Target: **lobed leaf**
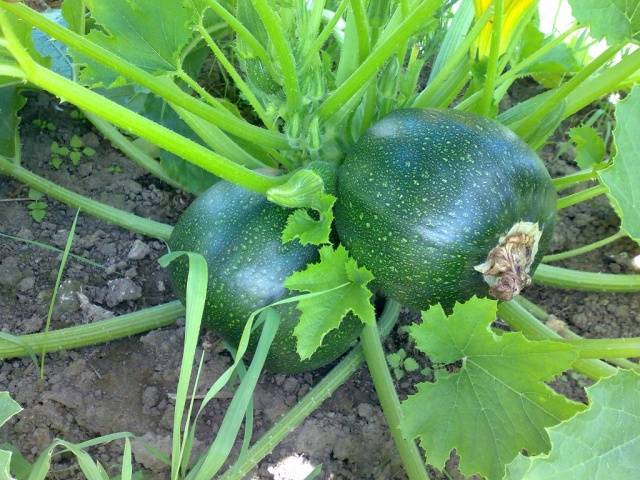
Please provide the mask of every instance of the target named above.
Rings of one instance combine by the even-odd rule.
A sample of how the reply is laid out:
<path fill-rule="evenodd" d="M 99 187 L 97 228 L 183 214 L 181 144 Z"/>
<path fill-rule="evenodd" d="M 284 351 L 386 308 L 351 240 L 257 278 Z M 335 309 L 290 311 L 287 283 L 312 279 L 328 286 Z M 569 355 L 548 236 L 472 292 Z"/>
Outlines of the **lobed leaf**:
<path fill-rule="evenodd" d="M 325 335 L 340 326 L 343 318 L 351 311 L 364 323 L 375 322 L 375 311 L 371 301 L 372 293 L 366 286 L 374 277 L 365 267 L 359 267 L 343 246 L 339 245 L 335 250 L 330 246 L 325 246 L 320 249 L 320 262 L 308 265 L 304 271 L 295 272 L 286 279 L 284 284 L 288 289 L 304 292 L 324 292 L 323 294 L 300 300 L 297 306 L 301 313 L 300 320 L 294 331 L 297 341 L 297 350 L 302 360 L 309 358 L 321 345 Z"/>
<path fill-rule="evenodd" d="M 640 376 L 633 371 L 622 370 L 615 375 L 605 379 L 586 389 L 591 408 L 548 430 L 553 448 L 549 454 L 531 458 L 520 455 L 508 468 L 505 480 L 548 480 L 566 478 L 574 478 L 584 480 L 637 479 L 640 454 L 640 398 L 637 394 L 640 383 Z"/>
<path fill-rule="evenodd" d="M 138 0 L 134 2 L 126 0 L 87 0 L 87 5 L 95 22 L 99 25 L 101 29 L 93 29 L 87 36 L 90 40 L 140 68 L 155 74 L 175 72 L 180 65 L 179 54 L 193 35 L 192 31 L 188 26 L 192 19 L 193 12 L 182 3 L 171 0 Z M 80 77 L 89 84 L 111 86 L 119 78 L 118 74 L 82 57 L 80 61 L 87 64 Z"/>
<path fill-rule="evenodd" d="M 569 135 L 571 139 L 576 145 L 576 156 L 575 161 L 581 169 L 589 169 L 593 167 L 604 160 L 605 152 L 605 146 L 604 142 L 593 127 L 582 126 L 573 128 L 569 130 Z"/>
<path fill-rule="evenodd" d="M 436 370 L 436 383 L 423 382 L 417 385 L 418 392 L 402 402 L 403 429 L 408 436 L 419 439 L 430 463 L 439 468 L 443 467 L 454 448 L 460 457 L 460 469 L 465 475 L 479 474 L 492 479 L 503 478 L 505 467 L 522 449 L 539 453 L 549 451 L 550 443 L 545 428 L 569 418 L 584 407 L 556 393 L 544 383 L 570 367 L 578 355 L 567 344 L 551 341 L 529 341 L 520 333 L 507 333 L 497 336 L 491 330 L 490 325 L 496 317 L 497 302 L 491 300 L 474 298 L 463 304 L 457 304 L 448 318 L 439 304 L 423 313 L 423 323 L 410 326 L 409 331 L 419 350 L 429 355 L 433 362 L 447 364 L 462 361 L 459 371 L 451 373 L 444 369 Z"/>
<path fill-rule="evenodd" d="M 614 131 L 614 138 L 616 153 L 612 165 L 603 170 L 598 171 L 599 180 L 609 189 L 607 195 L 614 209 L 621 219 L 623 230 L 632 238 L 640 244 L 640 177 L 637 173 L 640 166 L 640 159 L 637 154 L 640 150 L 640 138 L 638 134 L 640 127 L 640 87 L 636 86 L 627 98 L 617 105 L 615 114 L 616 124 Z"/>
<path fill-rule="evenodd" d="M 605 38 L 609 44 L 635 40 L 640 40 L 640 2 L 636 0 L 569 0 L 573 15 L 579 22 L 590 27 L 591 36 L 599 40 Z"/>

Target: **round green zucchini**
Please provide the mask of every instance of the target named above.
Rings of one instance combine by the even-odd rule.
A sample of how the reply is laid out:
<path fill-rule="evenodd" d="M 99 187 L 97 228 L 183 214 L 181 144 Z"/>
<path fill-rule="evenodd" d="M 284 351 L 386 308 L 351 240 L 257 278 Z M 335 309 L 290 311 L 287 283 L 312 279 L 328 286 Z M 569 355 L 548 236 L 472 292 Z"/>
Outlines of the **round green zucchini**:
<path fill-rule="evenodd" d="M 310 246 L 303 246 L 296 241 L 282 245 L 280 238 L 290 211 L 269 202 L 262 196 L 221 180 L 197 198 L 181 216 L 168 243 L 172 251 L 189 251 L 202 254 L 207 262 L 209 275 L 203 325 L 213 330 L 232 345 L 237 346 L 248 317 L 254 311 L 290 295 L 283 282 L 292 272 L 303 269 L 309 263 L 318 260 L 317 248 Z M 281 323 L 267 358 L 266 367 L 269 371 L 291 373 L 313 370 L 329 363 L 345 352 L 357 338 L 362 327 L 361 322 L 351 314 L 344 319 L 340 328 L 329 333 L 316 353 L 309 359 L 301 361 L 296 351 L 296 340 L 292 332 L 300 317 L 294 302 L 276 307 L 281 315 Z M 175 292 L 184 303 L 185 298 L 188 263 L 182 257 L 171 264 L 170 273 Z M 257 345 L 258 334 L 253 334 L 251 341 L 251 350 Z"/>
<path fill-rule="evenodd" d="M 438 302 L 448 308 L 475 295 L 509 300 L 530 282 L 530 275 L 547 249 L 554 227 L 557 197 L 549 175 L 539 157 L 512 132 L 495 121 L 473 114 L 451 110 L 423 109 L 405 109 L 393 112 L 372 126 L 359 140 L 339 169 L 336 226 L 341 241 L 359 263 L 370 269 L 375 276 L 375 286 L 385 294 L 408 306 L 423 310 Z"/>

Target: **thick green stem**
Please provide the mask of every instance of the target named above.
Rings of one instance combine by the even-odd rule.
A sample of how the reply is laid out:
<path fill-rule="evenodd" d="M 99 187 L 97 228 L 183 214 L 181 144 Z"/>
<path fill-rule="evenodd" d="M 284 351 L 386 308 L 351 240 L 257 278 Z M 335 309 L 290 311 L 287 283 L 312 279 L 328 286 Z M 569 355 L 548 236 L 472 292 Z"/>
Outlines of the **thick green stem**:
<path fill-rule="evenodd" d="M 521 296 L 516 298 L 516 302 L 537 318 L 541 322 L 545 323 L 550 328 L 558 334 L 564 339 L 573 340 L 581 339 L 582 337 L 572 331 L 565 322 L 552 315 L 549 314 L 543 309 L 529 300 Z M 610 358 L 607 362 L 626 369 L 632 369 L 640 372 L 640 365 L 636 363 L 632 362 L 625 358 Z"/>
<path fill-rule="evenodd" d="M 607 188 L 603 185 L 597 185 L 578 192 L 559 198 L 557 204 L 557 208 L 558 210 L 566 208 L 588 200 L 603 194 L 607 193 Z"/>
<path fill-rule="evenodd" d="M 456 49 L 433 79 L 429 82 L 425 88 L 417 97 L 413 103 L 413 108 L 425 108 L 435 106 L 435 102 L 433 102 L 433 98 L 440 95 L 439 93 L 445 82 L 449 83 L 453 73 L 461 62 L 468 56 L 469 49 L 493 14 L 493 8 L 488 8 L 469 31 L 464 40 Z"/>
<path fill-rule="evenodd" d="M 624 231 L 620 230 L 620 231 L 608 237 L 584 246 L 570 250 L 554 254 L 543 256 L 543 262 L 551 262 L 563 260 L 587 253 L 612 243 L 626 236 Z"/>
<path fill-rule="evenodd" d="M 574 185 L 580 183 L 597 179 L 597 174 L 595 170 L 591 169 L 586 169 L 561 177 L 555 178 L 552 180 L 555 187 L 557 191 L 561 191 Z"/>
<path fill-rule="evenodd" d="M 561 339 L 560 335 L 555 332 L 539 321 L 521 305 L 515 300 L 500 303 L 498 310 L 498 316 L 509 324 L 514 329 L 520 331 L 528 338 L 535 340 L 557 340 Z M 595 380 L 615 374 L 617 369 L 606 363 L 599 360 L 591 359 L 581 359 L 575 361 L 573 368 L 577 371 Z"/>
<path fill-rule="evenodd" d="M 84 88 L 65 78 L 39 65 L 34 65 L 28 75 L 31 82 L 83 109 L 92 112 L 117 126 L 133 133 L 221 178 L 258 193 L 265 194 L 267 190 L 283 182 L 283 177 L 276 177 L 260 174 L 234 162 L 173 131 L 119 105 L 88 89 Z"/>
<path fill-rule="evenodd" d="M 345 382 L 355 373 L 364 360 L 364 355 L 360 344 L 348 354 L 290 410 L 279 419 L 241 458 L 224 473 L 220 480 L 241 480 L 264 458 L 298 426 Z M 379 323 L 380 335 L 384 337 L 389 334 L 396 322 L 400 311 L 400 304 L 389 299 L 380 318 Z"/>
<path fill-rule="evenodd" d="M 0 174 L 8 175 L 28 185 L 50 197 L 75 208 L 80 208 L 83 212 L 108 222 L 138 233 L 168 241 L 173 228 L 169 225 L 143 218 L 125 211 L 106 205 L 66 189 L 33 173 L 26 169 L 0 156 Z"/>
<path fill-rule="evenodd" d="M 566 341 L 579 351 L 579 357 L 593 359 L 614 359 L 640 357 L 640 337 L 632 338 L 596 339 L 571 339 Z"/>
<path fill-rule="evenodd" d="M 109 319 L 87 324 L 41 333 L 16 336 L 16 343 L 0 338 L 0 359 L 5 359 L 28 356 L 30 350 L 39 352 L 43 351 L 46 353 L 99 344 L 171 325 L 180 317 L 184 315 L 184 308 L 178 300 L 169 303 L 149 308 L 143 310 Z"/>
<path fill-rule="evenodd" d="M 569 80 L 555 89 L 549 94 L 544 103 L 519 123 L 513 126 L 513 130 L 521 137 L 526 138 L 530 132 L 534 132 L 540 123 L 544 121 L 546 116 L 555 109 L 558 104 L 564 100 L 574 90 L 594 73 L 614 57 L 616 53 L 620 50 L 620 45 L 615 45 L 610 47 L 602 53 L 595 59 L 581 70 Z M 568 116 L 565 106 L 563 118 Z"/>
<path fill-rule="evenodd" d="M 401 458 L 407 476 L 411 480 L 428 478 L 423 458 L 415 442 L 404 435 L 401 429 L 402 414 L 399 399 L 395 390 L 394 383 L 388 368 L 383 348 L 376 323 L 369 325 L 365 325 L 361 334 L 361 342 L 364 354 L 376 391 L 379 401 L 388 424 L 391 434 Z"/>
<path fill-rule="evenodd" d="M 374 77 L 380 68 L 391 55 L 410 37 L 422 27 L 440 5 L 439 0 L 424 0 L 415 7 L 412 13 L 405 19 L 387 36 L 374 49 L 364 62 L 334 91 L 330 95 L 319 108 L 318 113 L 321 119 L 325 120 L 335 113 L 353 97 L 361 94 L 364 87 L 369 80 Z"/>
<path fill-rule="evenodd" d="M 252 125 L 244 120 L 237 117 L 225 109 L 217 109 L 191 96 L 183 91 L 174 84 L 149 73 L 117 56 L 108 50 L 42 16 L 24 5 L 2 2 L 0 8 L 9 11 L 29 24 L 41 30 L 48 35 L 107 67 L 119 73 L 130 80 L 143 86 L 169 102 L 177 105 L 209 121 L 220 128 L 241 138 L 262 145 L 275 148 L 289 148 L 289 143 L 285 135 Z M 21 64 L 31 59 L 18 54 L 12 51 Z M 15 46 L 15 41 L 9 41 L 10 46 Z M 60 95 L 67 100 L 67 95 Z M 9 24 L 6 18 L 3 23 Z M 37 85 L 43 88 L 47 86 Z"/>
<path fill-rule="evenodd" d="M 367 17 L 363 0 L 350 0 L 356 28 L 358 44 L 358 55 L 361 63 L 366 59 L 370 51 L 370 31 Z"/>
<path fill-rule="evenodd" d="M 266 125 L 270 126 L 271 123 L 262 105 L 251 89 L 242 78 L 230 61 L 227 58 L 222 50 L 218 46 L 202 24 L 199 24 L 198 30 L 213 53 L 218 61 L 229 75 L 230 75 L 237 87 L 250 104 L 262 122 Z"/>
<path fill-rule="evenodd" d="M 145 170 L 171 186 L 184 190 L 188 190 L 186 187 L 170 177 L 162 167 L 160 163 L 139 148 L 116 128 L 108 122 L 90 112 L 84 111 L 83 114 L 94 126 L 113 146 L 119 150 L 135 163 Z"/>
<path fill-rule="evenodd" d="M 602 71 L 599 75 L 587 80 L 567 95 L 565 100 L 566 104 L 565 108 L 564 117 L 572 115 L 606 94 L 614 91 L 618 88 L 619 84 L 625 81 L 640 69 L 640 49 L 622 58 L 620 62 Z"/>
<path fill-rule="evenodd" d="M 287 98 L 287 104 L 291 113 L 296 112 L 301 105 L 301 93 L 296 70 L 295 59 L 290 45 L 285 36 L 282 22 L 277 13 L 272 9 L 267 0 L 252 0 L 255 9 L 260 17 L 274 49 L 283 76 L 285 93 Z"/>
<path fill-rule="evenodd" d="M 533 277 L 534 282 L 542 285 L 566 289 L 596 292 L 629 293 L 640 291 L 640 274 L 611 274 L 579 271 L 541 264 L 538 267 Z"/>
<path fill-rule="evenodd" d="M 328 40 L 349 3 L 349 0 L 341 0 L 335 12 L 314 41 L 311 46 L 301 68 L 301 73 L 304 74 L 308 68 L 312 65 L 314 58 L 317 58 L 317 52 L 319 52 L 326 41 Z"/>
<path fill-rule="evenodd" d="M 487 69 L 482 96 L 480 100 L 479 113 L 485 116 L 489 116 L 493 102 L 495 83 L 499 72 L 497 68 L 500 51 L 503 11 L 503 0 L 494 0 L 494 6 L 495 14 L 492 28 L 493 28 L 490 48 L 490 52 L 487 64 Z"/>

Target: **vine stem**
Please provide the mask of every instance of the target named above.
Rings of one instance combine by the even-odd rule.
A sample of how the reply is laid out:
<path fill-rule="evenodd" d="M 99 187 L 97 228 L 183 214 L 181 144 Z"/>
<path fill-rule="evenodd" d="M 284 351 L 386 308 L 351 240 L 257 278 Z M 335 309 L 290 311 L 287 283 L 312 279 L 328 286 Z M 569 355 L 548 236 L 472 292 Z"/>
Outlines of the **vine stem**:
<path fill-rule="evenodd" d="M 503 0 L 494 0 L 494 16 L 492 28 L 493 28 L 486 76 L 482 95 L 480 101 L 479 113 L 485 116 L 489 116 L 493 102 L 495 85 L 498 74 L 498 61 L 500 54 L 502 26 L 503 22 Z"/>
<path fill-rule="evenodd" d="M 607 193 L 608 189 L 603 185 L 597 185 L 578 192 L 559 198 L 557 204 L 557 209 L 560 210 L 572 206 L 603 194 Z"/>
<path fill-rule="evenodd" d="M 94 200 L 66 189 L 33 173 L 26 169 L 0 156 L 0 174 L 8 175 L 44 194 L 75 208 L 79 208 L 84 212 L 107 222 L 150 237 L 154 237 L 166 241 L 170 237 L 173 227 L 163 223 L 141 217 Z"/>
<path fill-rule="evenodd" d="M 597 174 L 595 170 L 591 169 L 585 169 L 568 175 L 552 179 L 553 184 L 557 191 L 560 191 L 570 187 L 576 184 L 597 179 Z"/>
<path fill-rule="evenodd" d="M 376 392 L 392 436 L 403 463 L 405 471 L 410 480 L 428 479 L 423 458 L 415 442 L 404 435 L 401 429 L 402 412 L 399 399 L 397 395 L 391 375 L 387 366 L 385 355 L 376 323 L 364 325 L 361 335 L 361 342 L 365 359 L 375 386 Z"/>
<path fill-rule="evenodd" d="M 508 302 L 500 302 L 498 309 L 498 316 L 509 324 L 514 329 L 520 331 L 528 338 L 534 340 L 558 340 L 562 338 L 559 334 L 555 332 L 541 322 L 515 299 Z M 579 359 L 574 362 L 573 367 L 575 370 L 595 380 L 615 374 L 617 369 L 606 363 L 600 360 L 594 359 Z"/>
<path fill-rule="evenodd" d="M 277 445 L 285 439 L 290 432 L 298 426 L 345 382 L 357 371 L 364 359 L 362 346 L 358 345 L 348 354 L 290 410 L 285 414 L 251 447 L 223 474 L 220 480 L 241 480 L 265 457 L 270 454 Z M 401 306 L 393 300 L 388 300 L 379 321 L 379 330 L 382 337 L 388 335 L 397 321 Z"/>
<path fill-rule="evenodd" d="M 178 300 L 168 303 L 109 319 L 82 325 L 39 333 L 16 336 L 13 342 L 0 337 L 0 359 L 5 359 L 28 356 L 30 351 L 43 352 L 47 353 L 89 346 L 131 336 L 137 334 L 171 325 L 180 317 L 184 315 L 184 308 Z"/>
<path fill-rule="evenodd" d="M 624 293 L 640 292 L 640 274 L 612 274 L 580 271 L 542 264 L 538 266 L 533 278 L 534 282 L 542 285 L 566 289 L 571 289 L 581 291 L 601 292 Z"/>
<path fill-rule="evenodd" d="M 541 322 L 545 323 L 548 327 L 565 339 L 572 340 L 582 339 L 582 337 L 572 331 L 565 322 L 552 315 L 548 314 L 546 311 L 536 304 L 521 296 L 515 300 L 524 308 Z M 632 369 L 640 372 L 640 365 L 625 358 L 609 358 L 608 362 L 626 369 Z"/>
<path fill-rule="evenodd" d="M 584 246 L 559 253 L 547 255 L 543 257 L 542 262 L 553 262 L 567 259 L 587 253 L 612 243 L 626 236 L 626 234 L 622 229 L 616 233 L 608 237 Z"/>
<path fill-rule="evenodd" d="M 334 91 L 333 91 L 319 108 L 317 113 L 321 119 L 326 120 L 335 113 L 353 97 L 359 94 L 365 84 L 373 77 L 388 58 L 413 34 L 422 27 L 440 5 L 438 0 L 424 0 L 414 8 L 412 14 L 408 16 L 383 40 L 373 49 L 371 53 L 349 77 Z"/>

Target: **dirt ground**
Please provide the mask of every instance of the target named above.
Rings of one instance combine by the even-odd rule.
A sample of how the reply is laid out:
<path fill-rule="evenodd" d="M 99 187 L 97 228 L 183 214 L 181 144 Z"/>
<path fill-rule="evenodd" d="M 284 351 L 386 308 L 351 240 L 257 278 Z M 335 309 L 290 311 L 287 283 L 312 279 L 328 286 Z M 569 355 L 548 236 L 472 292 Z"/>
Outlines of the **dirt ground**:
<path fill-rule="evenodd" d="M 36 368 L 28 358 L 0 362 L 0 390 L 8 390 L 25 410 L 0 431 L 0 442 L 11 441 L 31 460 L 56 437 L 75 442 L 118 431 L 130 431 L 160 449 L 169 449 L 173 405 L 171 396 L 177 383 L 183 328 L 178 325 L 101 346 L 47 355 L 45 381 L 39 381 Z M 61 108 L 45 94 L 34 95 L 23 113 L 24 166 L 66 187 L 136 214 L 173 224 L 190 199 L 141 171 L 92 131 L 87 122 L 71 116 L 72 107 Z M 294 465 L 324 465 L 322 478 L 369 479 L 405 479 L 365 368 L 360 370 L 276 449 L 249 478 L 296 479 Z M 102 265 L 100 269 L 71 259 L 66 270 L 51 328 L 63 328 L 106 316 L 124 314 L 173 299 L 167 275 L 156 262 L 166 249 L 163 243 L 136 235 L 81 214 L 72 251 Z M 15 240 L 0 238 L 0 330 L 18 335 L 42 330 L 60 259 L 58 255 Z M 568 292 L 533 286 L 525 295 L 567 322 L 576 332 L 589 337 L 640 335 L 640 294 L 610 295 Z M 31 218 L 25 200 L 27 189 L 12 180 L 0 177 L 0 198 L 17 200 L 0 203 L 0 233 L 32 239 L 63 248 L 75 211 L 49 198 L 45 220 L 39 224 Z M 615 233 L 619 221 L 604 198 L 564 210 L 554 236 L 553 251 L 570 249 Z M 255 439 L 313 386 L 324 371 L 291 376 L 263 375 L 255 394 Z M 627 273 L 628 259 L 640 251 L 631 241 L 622 241 L 560 265 L 592 271 Z M 77 168 L 66 162 L 57 171 L 50 166 L 50 147 L 53 140 L 66 145 L 74 133 L 97 152 L 93 158 L 83 158 Z M 224 394 L 208 406 L 199 433 L 200 446 L 207 445 L 220 424 L 230 397 Z M 203 384 L 208 386 L 230 363 L 229 355 L 215 345 L 206 351 Z M 137 443 L 134 447 L 135 461 L 155 479 L 166 478 L 166 470 Z M 114 475 L 122 454 L 121 442 L 90 450 Z M 69 457 L 56 456 L 51 479 L 77 479 L 83 477 Z M 575 398 L 583 398 L 584 379 L 569 373 L 554 383 L 555 387 Z M 568 156 L 554 159 L 552 146 L 542 152 L 553 177 L 576 170 Z M 412 352 L 401 329 L 385 342 L 389 353 L 403 347 Z M 403 396 L 411 392 L 413 383 L 426 378 L 419 372 L 401 379 L 398 386 Z M 54 123 L 55 131 L 42 131 L 32 123 L 36 118 Z M 444 475 L 433 471 L 433 478 L 460 478 L 452 464 L 451 471 Z M 405 311 L 401 323 L 413 322 L 417 316 Z"/>

